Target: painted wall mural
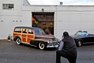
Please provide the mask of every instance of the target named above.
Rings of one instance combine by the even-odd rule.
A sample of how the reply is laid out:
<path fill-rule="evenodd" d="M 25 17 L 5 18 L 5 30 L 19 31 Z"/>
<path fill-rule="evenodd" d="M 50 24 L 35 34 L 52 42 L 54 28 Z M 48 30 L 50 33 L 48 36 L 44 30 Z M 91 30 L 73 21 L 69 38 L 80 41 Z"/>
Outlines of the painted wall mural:
<path fill-rule="evenodd" d="M 54 12 L 33 12 L 32 15 L 32 27 L 38 27 L 42 28 L 45 32 L 47 34 L 55 35 L 54 34 Z"/>

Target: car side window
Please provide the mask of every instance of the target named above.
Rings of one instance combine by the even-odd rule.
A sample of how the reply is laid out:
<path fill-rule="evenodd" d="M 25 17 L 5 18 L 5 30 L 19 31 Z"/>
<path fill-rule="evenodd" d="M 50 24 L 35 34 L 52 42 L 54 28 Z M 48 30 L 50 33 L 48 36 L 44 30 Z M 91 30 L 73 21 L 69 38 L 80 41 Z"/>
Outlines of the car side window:
<path fill-rule="evenodd" d="M 28 33 L 26 31 L 26 29 L 22 29 L 23 34 L 24 33 Z"/>
<path fill-rule="evenodd" d="M 28 33 L 31 34 L 33 34 L 33 30 L 29 29 L 28 28 Z"/>
<path fill-rule="evenodd" d="M 21 28 L 16 28 L 15 27 L 14 32 L 19 32 L 20 33 L 21 32 Z"/>

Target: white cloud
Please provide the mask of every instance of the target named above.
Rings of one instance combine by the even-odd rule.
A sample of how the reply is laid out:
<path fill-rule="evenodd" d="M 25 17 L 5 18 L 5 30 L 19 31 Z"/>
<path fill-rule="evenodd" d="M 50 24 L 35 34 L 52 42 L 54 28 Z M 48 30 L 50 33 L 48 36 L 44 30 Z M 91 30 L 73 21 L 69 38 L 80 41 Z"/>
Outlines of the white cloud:
<path fill-rule="evenodd" d="M 27 0 L 29 1 L 31 5 L 59 5 L 59 2 L 63 2 L 64 5 L 94 5 L 94 0 Z"/>
<path fill-rule="evenodd" d="M 31 5 L 48 5 L 57 4 L 57 0 L 27 0 L 29 1 Z"/>
<path fill-rule="evenodd" d="M 94 5 L 94 0 L 65 0 L 63 1 L 65 5 Z"/>

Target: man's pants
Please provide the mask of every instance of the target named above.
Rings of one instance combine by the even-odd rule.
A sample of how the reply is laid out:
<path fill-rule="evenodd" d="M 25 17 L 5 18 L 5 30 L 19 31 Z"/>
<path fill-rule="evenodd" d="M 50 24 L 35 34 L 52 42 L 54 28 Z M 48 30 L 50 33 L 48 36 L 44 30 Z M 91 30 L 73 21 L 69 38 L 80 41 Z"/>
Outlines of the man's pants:
<path fill-rule="evenodd" d="M 56 51 L 56 63 L 61 63 L 61 56 L 68 59 L 69 63 L 76 63 L 76 56 L 78 55 L 73 54 L 75 55 L 71 54 L 69 54 L 65 52 L 61 51 Z"/>

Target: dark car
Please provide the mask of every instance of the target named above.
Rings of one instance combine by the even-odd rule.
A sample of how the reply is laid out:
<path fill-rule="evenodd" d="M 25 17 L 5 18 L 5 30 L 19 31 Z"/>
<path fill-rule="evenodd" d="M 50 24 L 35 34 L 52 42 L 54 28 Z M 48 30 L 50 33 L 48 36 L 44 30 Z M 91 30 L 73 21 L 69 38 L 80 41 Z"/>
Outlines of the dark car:
<path fill-rule="evenodd" d="M 90 34 L 86 31 L 78 31 L 73 37 L 75 41 L 77 46 L 79 47 L 83 45 L 83 44 L 87 44 L 94 43 L 94 34 Z"/>
<path fill-rule="evenodd" d="M 27 44 L 32 46 L 36 46 L 40 49 L 51 48 L 57 48 L 58 46 L 58 39 L 56 38 L 54 37 L 56 36 L 50 35 L 45 34 L 45 33 L 41 28 L 35 27 L 19 26 L 18 26 L 14 28 L 13 34 L 13 38 L 15 42 L 19 45 L 22 44 L 20 43 Z"/>

